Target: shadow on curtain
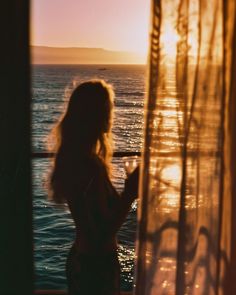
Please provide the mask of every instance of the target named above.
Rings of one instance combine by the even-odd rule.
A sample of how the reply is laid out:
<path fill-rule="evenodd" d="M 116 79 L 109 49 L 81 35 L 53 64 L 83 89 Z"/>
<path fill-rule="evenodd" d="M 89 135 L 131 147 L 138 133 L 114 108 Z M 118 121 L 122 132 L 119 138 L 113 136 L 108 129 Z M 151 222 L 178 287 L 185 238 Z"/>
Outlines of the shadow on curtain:
<path fill-rule="evenodd" d="M 142 168 L 142 179 L 140 187 L 139 226 L 137 249 L 135 295 L 164 294 L 168 295 L 217 294 L 236 294 L 233 280 L 229 281 L 232 287 L 225 291 L 225 282 L 230 275 L 230 269 L 234 272 L 235 256 L 232 249 L 236 249 L 233 229 L 234 221 L 230 210 L 235 203 L 235 190 L 233 180 L 235 173 L 233 147 L 235 143 L 235 104 L 236 90 L 233 82 L 235 77 L 236 68 L 235 63 L 236 51 L 235 1 L 203 0 L 192 1 L 188 0 L 152 0 L 152 11 L 149 62 L 149 85 L 145 109 L 146 117 L 146 126 Z"/>

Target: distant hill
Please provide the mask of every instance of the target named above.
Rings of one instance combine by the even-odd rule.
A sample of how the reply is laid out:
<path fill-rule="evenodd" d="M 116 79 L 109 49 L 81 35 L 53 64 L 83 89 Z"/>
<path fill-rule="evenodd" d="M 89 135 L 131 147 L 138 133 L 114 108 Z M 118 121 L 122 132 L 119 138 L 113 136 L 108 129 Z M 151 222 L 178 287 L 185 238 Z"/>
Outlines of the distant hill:
<path fill-rule="evenodd" d="M 135 64 L 144 63 L 144 58 L 140 55 L 130 52 L 116 51 L 112 51 L 100 48 L 94 48 L 72 47 L 57 47 L 35 46 L 31 46 L 31 59 L 33 64 Z"/>

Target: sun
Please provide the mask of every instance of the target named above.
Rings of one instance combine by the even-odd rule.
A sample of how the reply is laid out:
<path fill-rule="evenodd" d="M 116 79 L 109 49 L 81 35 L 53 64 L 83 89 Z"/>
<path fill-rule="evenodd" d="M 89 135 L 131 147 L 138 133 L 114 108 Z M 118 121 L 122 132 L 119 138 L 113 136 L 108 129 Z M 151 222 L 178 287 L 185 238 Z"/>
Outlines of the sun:
<path fill-rule="evenodd" d="M 172 23 L 170 22 L 166 22 L 163 26 L 161 32 L 160 41 L 161 53 L 165 59 L 165 61 L 170 62 L 172 63 L 176 61 L 177 49 L 178 42 L 180 41 L 180 37 L 176 29 Z M 196 57 L 198 53 L 198 40 L 197 33 L 196 29 L 194 30 L 189 30 L 187 39 L 188 45 L 188 50 L 186 54 L 192 57 L 196 58 Z"/>
<path fill-rule="evenodd" d="M 169 60 L 175 59 L 176 55 L 176 51 L 177 45 L 179 38 L 179 36 L 176 30 L 171 24 L 172 23 L 166 23 L 163 27 L 160 39 L 161 49 L 164 56 Z"/>

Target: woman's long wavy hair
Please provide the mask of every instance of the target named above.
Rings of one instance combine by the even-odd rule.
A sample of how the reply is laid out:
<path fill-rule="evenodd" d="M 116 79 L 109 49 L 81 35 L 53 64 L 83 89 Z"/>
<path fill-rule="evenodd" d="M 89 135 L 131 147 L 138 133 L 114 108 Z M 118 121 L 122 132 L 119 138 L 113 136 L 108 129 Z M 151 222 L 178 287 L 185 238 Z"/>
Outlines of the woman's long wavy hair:
<path fill-rule="evenodd" d="M 79 169 L 80 160 L 83 160 L 87 157 L 97 156 L 101 159 L 109 174 L 110 160 L 112 153 L 112 143 L 111 134 L 112 116 L 113 100 L 114 94 L 111 86 L 102 80 L 92 80 L 83 83 L 77 86 L 72 93 L 65 113 L 54 130 L 54 134 L 56 151 L 53 168 L 49 180 L 49 198 L 57 203 L 65 203 L 67 194 L 70 183 L 66 180 L 73 178 L 75 162 Z"/>

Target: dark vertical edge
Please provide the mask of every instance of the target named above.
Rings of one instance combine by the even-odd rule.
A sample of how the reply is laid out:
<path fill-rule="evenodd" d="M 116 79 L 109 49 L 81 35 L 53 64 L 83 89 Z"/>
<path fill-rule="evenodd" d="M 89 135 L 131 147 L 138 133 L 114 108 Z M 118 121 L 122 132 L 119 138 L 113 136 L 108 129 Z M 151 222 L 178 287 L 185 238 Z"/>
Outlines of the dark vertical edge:
<path fill-rule="evenodd" d="M 188 25 L 186 19 L 188 18 L 189 10 L 189 0 L 180 1 L 178 11 L 177 29 L 179 34 L 182 38 L 182 44 L 178 44 L 180 47 L 184 45 L 185 53 L 181 59 L 179 55 L 184 53 L 178 50 L 176 58 L 176 83 L 181 77 L 181 89 L 177 89 L 179 94 L 180 92 L 184 103 L 183 116 L 184 123 L 183 124 L 183 131 L 184 135 L 183 146 L 181 155 L 182 159 L 182 178 L 180 188 L 180 202 L 178 224 L 178 233 L 177 248 L 176 279 L 176 287 L 175 294 L 180 295 L 185 294 L 185 272 L 186 250 L 185 250 L 187 241 L 186 238 L 186 217 L 185 198 L 187 178 L 187 162 L 188 150 L 187 146 L 189 137 L 190 121 L 188 123 L 188 112 L 187 108 L 188 102 L 188 91 L 187 87 L 188 73 L 188 31 Z M 178 66 L 184 67 L 180 77 L 177 77 L 178 73 Z M 186 30 L 181 32 L 181 20 L 183 23 L 185 19 L 186 24 L 182 27 Z M 175 84 L 180 88 L 179 82 Z M 193 111 L 193 108 L 190 110 Z"/>
<path fill-rule="evenodd" d="M 232 207 L 231 224 L 231 244 L 230 279 L 229 281 L 230 291 L 224 294 L 231 295 L 236 294 L 236 233 L 236 216 L 235 212 L 236 204 L 236 82 L 235 84 L 236 76 L 236 6 L 235 1 L 231 1 L 233 9 L 232 14 L 232 19 L 234 22 L 232 25 L 232 38 L 231 47 L 232 61 L 230 67 L 231 67 L 230 71 L 231 75 L 230 94 L 229 103 L 229 124 L 230 142 L 231 146 L 230 147 L 230 155 L 231 163 L 230 171 L 231 175 L 232 195 L 232 202 L 231 209 Z"/>
<path fill-rule="evenodd" d="M 137 239 L 138 243 L 136 251 L 137 259 L 136 259 L 135 282 L 134 294 L 139 295 L 143 295 L 146 293 L 147 283 L 147 273 L 144 271 L 146 267 L 146 240 L 148 217 L 148 189 L 149 179 L 150 149 L 151 141 L 150 126 L 153 119 L 153 109 L 154 109 L 157 96 L 158 74 L 159 61 L 160 57 L 160 42 L 161 16 L 161 8 L 162 0 L 151 0 L 151 23 L 149 43 L 148 70 L 148 76 L 147 95 L 145 104 L 144 143 L 144 147 L 142 153 L 142 162 L 143 160 L 141 175 L 141 183 L 139 191 L 139 195 L 142 199 L 140 211 L 140 219 L 138 225 Z"/>
<path fill-rule="evenodd" d="M 31 173 L 31 163 L 30 156 L 31 152 L 30 129 L 31 124 L 30 115 L 31 104 L 30 85 L 29 33 L 29 0 L 2 1 L 0 13 L 1 54 L 0 81 L 0 131 L 1 135 L 0 154 L 0 205 L 1 209 L 0 220 L 0 261 L 1 265 L 0 284 L 0 294 L 8 295 L 22 294 L 26 295 L 33 294 L 33 259 L 32 214 Z"/>
<path fill-rule="evenodd" d="M 224 201 L 225 207 L 229 206 L 228 211 L 224 210 L 223 215 L 225 222 L 222 226 L 222 242 L 223 246 L 222 249 L 224 256 L 220 259 L 224 262 L 220 264 L 221 270 L 221 276 L 224 275 L 222 285 L 222 294 L 227 295 L 232 295 L 236 294 L 236 250 L 235 252 L 236 244 L 236 216 L 235 212 L 236 202 L 236 155 L 235 151 L 236 149 L 236 88 L 235 80 L 236 76 L 236 4 L 234 0 L 223 1 L 224 7 L 225 49 L 225 81 L 226 103 L 225 108 L 226 112 L 225 121 L 225 141 L 227 145 L 226 148 L 227 154 L 225 154 L 226 159 L 225 164 L 225 173 L 227 177 L 224 194 Z"/>
<path fill-rule="evenodd" d="M 225 163 L 224 158 L 225 148 L 224 150 L 225 142 L 225 125 L 226 91 L 226 47 L 225 48 L 226 41 L 226 28 L 225 24 L 226 20 L 226 4 L 224 0 L 221 1 L 222 9 L 221 7 L 222 15 L 222 54 L 223 58 L 222 61 L 222 88 L 221 111 L 221 119 L 220 142 L 220 148 L 219 146 L 220 152 L 220 175 L 219 192 L 220 192 L 219 196 L 218 217 L 219 215 L 218 226 L 218 243 L 217 247 L 216 276 L 216 289 L 215 291 L 216 295 L 220 294 L 221 286 L 221 249 L 222 229 L 223 213 L 224 209 L 223 208 L 224 204 L 223 200 L 224 194 L 224 185 Z"/>

